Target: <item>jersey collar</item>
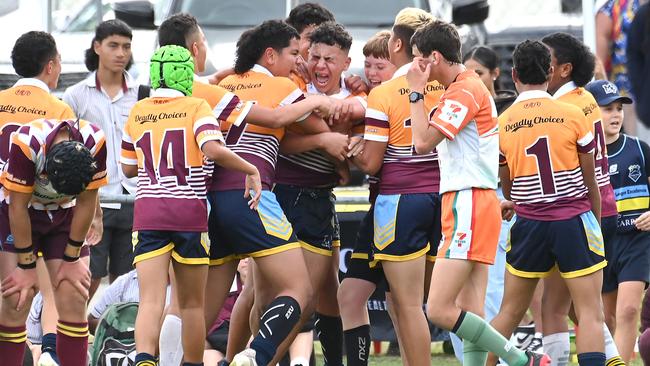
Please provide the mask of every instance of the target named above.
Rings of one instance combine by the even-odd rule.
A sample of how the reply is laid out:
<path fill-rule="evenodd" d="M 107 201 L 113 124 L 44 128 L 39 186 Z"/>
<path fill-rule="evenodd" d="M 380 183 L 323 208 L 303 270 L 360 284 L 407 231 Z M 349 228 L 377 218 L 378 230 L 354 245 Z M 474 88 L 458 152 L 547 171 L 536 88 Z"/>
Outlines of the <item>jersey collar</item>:
<path fill-rule="evenodd" d="M 251 72 L 252 71 L 265 74 L 271 77 L 275 77 L 274 76 L 268 69 L 261 65 L 257 64 L 256 64 L 251 68 Z"/>
<path fill-rule="evenodd" d="M 35 78 L 20 78 L 14 85 L 14 87 L 19 86 L 32 86 L 40 88 L 50 94 L 50 90 L 46 83 L 39 79 Z"/>
<path fill-rule="evenodd" d="M 548 92 L 540 90 L 528 90 L 530 91 L 525 91 L 518 95 L 513 104 L 516 103 L 526 101 L 532 99 L 547 98 L 551 98 L 551 96 Z"/>
<path fill-rule="evenodd" d="M 158 88 L 151 91 L 151 97 L 161 97 L 168 98 L 181 97 L 185 96 L 183 93 L 177 90 L 168 88 Z"/>
<path fill-rule="evenodd" d="M 553 98 L 557 99 L 564 95 L 569 93 L 577 88 L 577 86 L 574 81 L 570 81 L 563 85 L 553 94 Z"/>
<path fill-rule="evenodd" d="M 398 68 L 394 73 L 391 79 L 392 80 L 406 75 L 408 71 L 411 66 L 412 62 L 410 62 Z"/>

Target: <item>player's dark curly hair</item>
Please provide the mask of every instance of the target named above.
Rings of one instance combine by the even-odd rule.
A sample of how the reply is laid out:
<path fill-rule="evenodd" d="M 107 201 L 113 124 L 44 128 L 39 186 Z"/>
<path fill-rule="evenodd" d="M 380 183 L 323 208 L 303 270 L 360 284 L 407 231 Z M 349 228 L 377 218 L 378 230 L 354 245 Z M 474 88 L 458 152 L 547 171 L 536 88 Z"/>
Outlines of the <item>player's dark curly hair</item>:
<path fill-rule="evenodd" d="M 41 73 L 48 62 L 56 58 L 58 53 L 56 43 L 53 37 L 49 33 L 40 31 L 30 31 L 20 36 L 17 40 L 12 50 L 11 56 L 13 68 L 19 76 L 28 78 L 37 76 Z"/>
<path fill-rule="evenodd" d="M 550 76 L 551 56 L 549 49 L 542 42 L 527 40 L 517 45 L 513 53 L 513 67 L 516 72 L 519 79 L 523 84 L 538 85 L 547 82 Z"/>
<path fill-rule="evenodd" d="M 89 71 L 94 71 L 98 69 L 99 65 L 99 57 L 94 50 L 94 43 L 97 42 L 101 43 L 105 39 L 111 36 L 116 35 L 123 36 L 132 39 L 132 32 L 130 27 L 124 22 L 118 19 L 113 19 L 102 22 L 95 28 L 95 36 L 91 42 L 91 46 L 85 52 L 85 65 Z M 129 69 L 133 63 L 133 59 L 131 58 L 124 69 Z"/>
<path fill-rule="evenodd" d="M 158 41 L 160 46 L 175 45 L 187 48 L 187 39 L 199 30 L 199 26 L 196 18 L 188 13 L 178 13 L 171 16 L 161 23 L 158 29 Z"/>
<path fill-rule="evenodd" d="M 97 169 L 97 165 L 88 148 L 82 143 L 77 141 L 69 140 L 56 143 L 47 151 L 45 169 L 49 179 L 54 189 L 58 192 L 62 194 L 74 196 L 84 191 L 92 179 Z"/>
<path fill-rule="evenodd" d="M 435 20 L 417 29 L 410 41 L 411 46 L 416 46 L 423 56 L 427 57 L 434 51 L 439 51 L 447 61 L 454 63 L 461 63 L 461 43 L 459 35 L 454 25 L 443 21 Z"/>
<path fill-rule="evenodd" d="M 595 65 L 595 56 L 585 44 L 570 34 L 559 32 L 545 36 L 542 40 L 543 43 L 552 49 L 558 64 L 571 63 L 572 67 L 571 80 L 579 87 L 586 85 L 593 78 Z"/>
<path fill-rule="evenodd" d="M 315 28 L 310 37 L 312 43 L 320 43 L 332 46 L 338 46 L 345 51 L 349 51 L 353 40 L 351 36 L 340 23 L 328 22 L 322 24 L 316 28 Z"/>
<path fill-rule="evenodd" d="M 303 3 L 293 8 L 290 12 L 286 22 L 293 27 L 301 34 L 305 28 L 311 25 L 317 26 L 323 23 L 335 21 L 334 15 L 327 9 L 321 5 L 316 3 Z"/>
<path fill-rule="evenodd" d="M 292 27 L 282 20 L 267 20 L 257 26 L 242 33 L 237 43 L 236 58 L 234 68 L 235 73 L 242 74 L 251 69 L 259 60 L 262 56 L 265 50 L 270 47 L 279 52 L 284 48 L 288 47 L 292 39 L 299 39 L 299 33 Z"/>

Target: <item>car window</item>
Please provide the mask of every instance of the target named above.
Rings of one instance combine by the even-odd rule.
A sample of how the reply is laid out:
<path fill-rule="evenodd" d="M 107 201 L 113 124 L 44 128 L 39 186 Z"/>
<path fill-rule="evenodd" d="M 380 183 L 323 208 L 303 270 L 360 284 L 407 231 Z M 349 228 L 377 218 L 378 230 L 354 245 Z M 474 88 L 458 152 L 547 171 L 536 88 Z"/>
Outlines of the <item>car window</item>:
<path fill-rule="evenodd" d="M 259 24 L 265 20 L 272 19 L 283 19 L 285 16 L 285 1 L 253 0 L 225 0 L 215 1 L 187 0 L 182 2 L 178 9 L 174 12 L 187 12 L 197 17 L 198 23 L 205 27 L 252 27 Z"/>
<path fill-rule="evenodd" d="M 93 32 L 98 24 L 97 17 L 97 7 L 95 1 L 91 1 L 81 9 L 78 14 L 76 14 L 64 28 L 62 32 Z M 104 2 L 102 5 L 103 20 L 116 18 L 110 4 Z"/>
<path fill-rule="evenodd" d="M 415 7 L 424 9 L 429 11 L 428 2 L 421 0 L 386 0 L 382 1 L 372 0 L 357 0 L 353 1 L 347 0 L 322 0 L 317 1 L 335 14 L 337 22 L 341 23 L 346 26 L 379 27 L 388 27 L 392 25 L 396 14 L 402 9 L 406 7 Z M 298 0 L 298 4 L 314 1 L 312 0 Z"/>

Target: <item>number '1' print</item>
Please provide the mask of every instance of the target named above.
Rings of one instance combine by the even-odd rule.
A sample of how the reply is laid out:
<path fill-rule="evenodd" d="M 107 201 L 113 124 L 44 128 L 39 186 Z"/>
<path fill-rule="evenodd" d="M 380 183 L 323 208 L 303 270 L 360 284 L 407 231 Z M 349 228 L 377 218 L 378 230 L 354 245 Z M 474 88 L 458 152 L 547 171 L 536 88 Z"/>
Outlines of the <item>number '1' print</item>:
<path fill-rule="evenodd" d="M 186 177 L 190 174 L 187 165 L 185 155 L 185 130 L 169 130 L 165 130 L 160 148 L 157 152 L 160 154 L 157 168 L 154 168 L 155 161 L 151 135 L 151 131 L 144 132 L 142 136 L 136 143 L 136 147 L 141 150 L 144 156 L 144 168 L 152 184 L 158 184 L 160 178 L 167 177 L 176 177 L 177 185 L 187 185 Z"/>
<path fill-rule="evenodd" d="M 550 153 L 548 138 L 547 136 L 541 136 L 532 144 L 527 147 L 525 151 L 527 156 L 533 156 L 536 160 L 541 183 L 543 195 L 551 195 L 556 193 L 556 189 Z"/>

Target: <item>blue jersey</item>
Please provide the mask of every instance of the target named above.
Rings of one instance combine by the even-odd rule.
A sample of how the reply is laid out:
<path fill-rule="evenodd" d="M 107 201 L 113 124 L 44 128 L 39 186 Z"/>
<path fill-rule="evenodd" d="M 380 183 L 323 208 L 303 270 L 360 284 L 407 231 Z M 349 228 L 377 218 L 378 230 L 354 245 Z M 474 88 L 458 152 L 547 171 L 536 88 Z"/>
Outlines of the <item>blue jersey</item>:
<path fill-rule="evenodd" d="M 634 220 L 650 208 L 650 191 L 648 185 L 648 163 L 646 159 L 650 159 L 650 146 L 634 137 L 621 134 L 618 140 L 607 146 L 609 165 L 610 180 L 614 189 L 618 213 L 618 232 L 627 232 L 635 230 Z"/>

